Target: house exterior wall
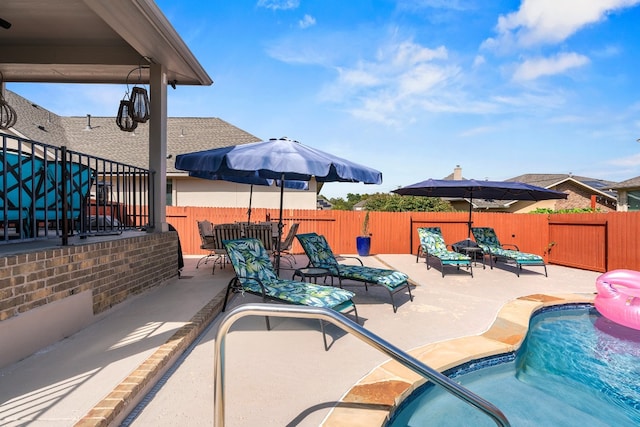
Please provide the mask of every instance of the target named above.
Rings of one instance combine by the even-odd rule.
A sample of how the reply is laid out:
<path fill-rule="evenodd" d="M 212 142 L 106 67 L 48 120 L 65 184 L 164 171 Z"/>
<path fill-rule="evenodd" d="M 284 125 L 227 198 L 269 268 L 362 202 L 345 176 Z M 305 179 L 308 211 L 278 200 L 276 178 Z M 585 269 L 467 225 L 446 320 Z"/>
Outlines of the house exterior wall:
<path fill-rule="evenodd" d="M 534 202 L 527 201 L 523 201 L 517 202 L 511 205 L 509 212 L 514 213 L 529 213 L 534 211 L 538 209 L 549 209 L 553 210 L 558 209 L 557 204 L 560 200 L 555 200 L 546 200 Z"/>
<path fill-rule="evenodd" d="M 578 186 L 567 183 L 563 183 L 553 188 L 553 190 L 564 192 L 568 194 L 568 198 L 563 200 L 556 200 L 556 209 L 558 210 L 563 209 L 578 209 L 591 208 L 591 196 L 594 194 L 583 187 Z M 598 200 L 598 199 L 602 200 L 602 197 L 596 197 L 596 210 L 603 212 L 611 212 L 616 210 L 610 207 Z"/>
<path fill-rule="evenodd" d="M 175 232 L 145 234 L 134 237 L 48 249 L 35 252 L 0 257 L 0 343 L 12 343 L 0 352 L 0 366 L 15 362 L 41 348 L 70 335 L 96 320 L 97 316 L 130 297 L 160 285 L 177 274 L 178 237 Z"/>
<path fill-rule="evenodd" d="M 628 207 L 628 200 L 627 191 L 625 190 L 618 190 L 618 198 L 617 211 L 626 212 L 629 210 Z"/>
<path fill-rule="evenodd" d="M 625 212 L 638 210 L 638 203 L 637 201 L 640 195 L 640 187 L 638 188 L 618 189 L 618 198 L 617 211 Z"/>
<path fill-rule="evenodd" d="M 240 184 L 222 181 L 215 181 L 185 177 L 173 177 L 173 206 L 218 207 L 249 208 L 251 186 L 246 184 Z M 294 209 L 315 209 L 317 202 L 316 181 L 312 180 L 309 184 L 309 190 L 293 190 L 285 188 L 283 205 L 287 208 Z M 254 185 L 251 203 L 251 208 L 280 208 L 280 188 L 275 186 L 262 186 Z"/>

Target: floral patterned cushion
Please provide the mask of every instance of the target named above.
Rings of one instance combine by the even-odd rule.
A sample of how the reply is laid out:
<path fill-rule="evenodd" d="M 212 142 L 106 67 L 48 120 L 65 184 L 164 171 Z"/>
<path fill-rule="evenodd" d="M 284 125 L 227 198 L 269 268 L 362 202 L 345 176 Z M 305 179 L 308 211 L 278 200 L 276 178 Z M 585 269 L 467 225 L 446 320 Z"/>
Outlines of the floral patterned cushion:
<path fill-rule="evenodd" d="M 501 257 L 513 260 L 520 264 L 544 264 L 543 258 L 539 255 L 504 249 L 500 243 L 493 229 L 488 227 L 473 227 L 472 232 L 477 244 L 484 252 L 489 253 L 495 256 Z"/>
<path fill-rule="evenodd" d="M 227 250 L 230 261 L 241 285 L 244 290 L 258 294 L 262 294 L 262 283 L 266 296 L 295 304 L 319 307 L 333 308 L 352 299 L 355 293 L 338 288 L 278 278 L 274 270 L 268 253 L 258 239 L 239 239 L 223 242 Z"/>
<path fill-rule="evenodd" d="M 424 252 L 439 259 L 443 264 L 454 265 L 470 265 L 471 259 L 469 256 L 456 252 L 448 250 L 442 235 L 440 227 L 422 227 L 417 229 L 422 248 Z"/>
<path fill-rule="evenodd" d="M 328 269 L 333 276 L 369 283 L 379 284 L 390 290 L 407 284 L 408 276 L 401 272 L 393 270 L 363 266 L 339 264 L 324 237 L 315 233 L 307 233 L 296 235 L 310 261 L 310 264 L 316 267 Z"/>

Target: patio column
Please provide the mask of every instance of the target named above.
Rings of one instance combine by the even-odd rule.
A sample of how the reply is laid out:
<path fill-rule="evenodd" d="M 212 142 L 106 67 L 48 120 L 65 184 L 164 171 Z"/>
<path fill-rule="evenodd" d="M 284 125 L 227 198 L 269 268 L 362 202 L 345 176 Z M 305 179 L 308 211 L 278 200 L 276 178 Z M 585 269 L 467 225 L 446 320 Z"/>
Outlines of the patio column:
<path fill-rule="evenodd" d="M 164 232 L 169 230 L 166 220 L 166 167 L 167 145 L 167 80 L 165 68 L 162 64 L 150 64 L 150 109 L 149 132 L 149 169 L 154 172 L 152 179 L 153 196 L 149 195 L 149 205 L 155 214 L 152 220 L 150 232 Z"/>

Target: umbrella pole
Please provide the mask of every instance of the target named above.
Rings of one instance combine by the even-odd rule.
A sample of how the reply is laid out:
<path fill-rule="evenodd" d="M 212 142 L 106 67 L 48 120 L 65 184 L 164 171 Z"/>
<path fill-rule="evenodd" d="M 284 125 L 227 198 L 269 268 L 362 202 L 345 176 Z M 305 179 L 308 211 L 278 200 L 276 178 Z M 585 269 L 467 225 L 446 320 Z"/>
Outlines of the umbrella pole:
<path fill-rule="evenodd" d="M 276 272 L 279 277 L 280 270 L 280 260 L 281 240 L 283 228 L 283 200 L 285 182 L 284 177 L 285 179 L 284 172 L 281 177 L 280 186 L 281 184 L 280 199 L 280 210 L 278 226 L 278 238 L 276 244 Z"/>
<path fill-rule="evenodd" d="M 250 194 L 248 211 L 247 212 L 248 216 L 247 225 L 250 225 L 251 211 L 253 210 L 251 209 L 252 203 L 252 198 L 253 188 L 253 184 L 251 184 L 250 187 Z"/>
<path fill-rule="evenodd" d="M 468 235 L 467 240 L 470 240 L 472 223 L 472 206 L 473 196 L 471 195 L 469 202 L 469 209 L 468 228 Z"/>

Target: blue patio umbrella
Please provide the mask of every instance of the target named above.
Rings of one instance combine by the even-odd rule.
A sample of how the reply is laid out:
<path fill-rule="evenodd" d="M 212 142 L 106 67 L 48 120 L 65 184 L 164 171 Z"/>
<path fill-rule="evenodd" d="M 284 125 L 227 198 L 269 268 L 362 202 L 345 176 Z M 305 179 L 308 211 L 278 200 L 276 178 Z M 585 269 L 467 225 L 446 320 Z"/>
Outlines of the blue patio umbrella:
<path fill-rule="evenodd" d="M 289 181 L 309 181 L 314 178 L 317 182 L 359 182 L 367 184 L 382 184 L 382 173 L 376 170 L 313 148 L 287 138 L 279 138 L 265 141 L 238 145 L 184 154 L 176 156 L 175 168 L 197 173 L 212 174 L 224 177 L 255 178 Z M 280 216 L 278 226 L 278 253 L 282 236 L 283 196 L 284 187 L 281 185 L 280 202 Z M 279 271 L 279 257 L 276 257 L 276 270 Z"/>
<path fill-rule="evenodd" d="M 569 196 L 565 193 L 516 181 L 462 180 L 441 180 L 430 179 L 393 190 L 395 194 L 431 197 L 469 198 L 468 239 L 470 235 L 472 220 L 472 205 L 473 199 L 506 200 L 523 200 L 534 201 L 554 199 L 565 199 Z"/>

